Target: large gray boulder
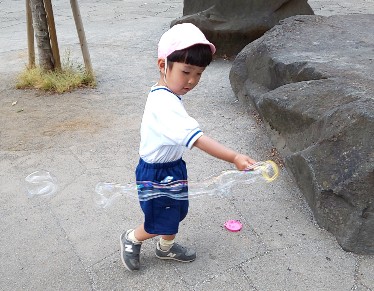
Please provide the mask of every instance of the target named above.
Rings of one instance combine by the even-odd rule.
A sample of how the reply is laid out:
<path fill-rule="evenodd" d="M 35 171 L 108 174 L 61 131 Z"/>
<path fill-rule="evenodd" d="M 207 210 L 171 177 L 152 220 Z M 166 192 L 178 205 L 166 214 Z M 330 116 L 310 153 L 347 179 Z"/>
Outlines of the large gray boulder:
<path fill-rule="evenodd" d="M 302 16 L 290 17 L 242 50 L 235 59 L 230 75 L 230 79 L 233 90 L 240 99 L 248 101 L 256 107 L 269 129 L 269 133 L 285 161 L 286 166 L 293 175 L 311 208 L 319 225 L 332 232 L 343 249 L 361 254 L 374 254 L 374 93 L 374 15 L 326 16 Z"/>
<path fill-rule="evenodd" d="M 275 25 L 282 19 L 292 16 L 304 14 L 307 15 L 313 14 L 313 11 L 306 0 L 269 0 L 265 1 L 261 0 L 207 0 L 203 1 L 199 0 L 184 0 L 183 17 L 173 21 L 172 25 L 186 22 L 193 23 L 201 29 L 209 40 L 213 42 L 217 48 L 217 55 L 225 55 L 230 56 L 235 55 L 245 46 L 252 41 L 258 38 Z"/>

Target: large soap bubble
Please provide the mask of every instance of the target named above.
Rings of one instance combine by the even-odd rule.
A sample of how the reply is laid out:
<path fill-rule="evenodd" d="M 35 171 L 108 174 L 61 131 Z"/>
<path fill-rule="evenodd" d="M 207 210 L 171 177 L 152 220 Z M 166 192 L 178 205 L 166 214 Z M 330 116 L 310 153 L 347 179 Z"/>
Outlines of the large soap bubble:
<path fill-rule="evenodd" d="M 259 162 L 253 165 L 250 169 L 242 171 L 234 170 L 226 170 L 217 175 L 198 182 L 182 180 L 174 180 L 172 176 L 167 176 L 164 180 L 158 183 L 149 181 L 136 181 L 136 183 L 123 184 L 107 182 L 99 182 L 96 186 L 94 200 L 97 206 L 101 208 L 106 208 L 112 204 L 115 199 L 122 196 L 130 198 L 136 198 L 140 201 L 145 201 L 163 196 L 178 200 L 184 200 L 206 196 L 210 196 L 215 195 L 219 196 L 228 194 L 232 187 L 239 184 L 249 184 L 259 179 L 268 182 L 272 182 L 277 179 L 279 172 L 278 166 L 271 160 L 263 162 Z"/>

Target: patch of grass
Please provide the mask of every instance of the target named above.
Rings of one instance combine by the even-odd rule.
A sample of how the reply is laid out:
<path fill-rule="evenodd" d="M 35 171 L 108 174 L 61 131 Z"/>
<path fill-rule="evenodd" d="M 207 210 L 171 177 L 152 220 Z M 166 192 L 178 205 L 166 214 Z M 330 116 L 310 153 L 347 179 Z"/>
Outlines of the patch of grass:
<path fill-rule="evenodd" d="M 69 56 L 62 65 L 62 70 L 48 71 L 44 72 L 41 68 L 27 68 L 19 74 L 16 86 L 19 89 L 23 88 L 32 89 L 32 88 L 52 92 L 63 93 L 77 88 L 86 87 L 96 87 L 96 81 L 93 73 L 88 73 L 80 66 L 74 66 Z"/>

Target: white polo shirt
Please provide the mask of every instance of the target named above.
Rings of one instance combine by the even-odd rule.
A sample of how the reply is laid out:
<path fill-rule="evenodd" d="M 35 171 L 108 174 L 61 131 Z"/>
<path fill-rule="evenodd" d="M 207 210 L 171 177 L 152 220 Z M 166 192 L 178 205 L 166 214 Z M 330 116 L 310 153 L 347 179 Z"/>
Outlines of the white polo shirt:
<path fill-rule="evenodd" d="M 195 119 L 189 116 L 184 107 L 180 96 L 176 95 L 166 87 L 161 86 L 152 87 L 147 99 L 141 125 L 141 139 L 139 151 L 140 156 L 146 163 L 164 163 L 174 161 L 180 159 L 187 148 L 191 148 L 196 140 L 203 135 L 198 123 Z"/>

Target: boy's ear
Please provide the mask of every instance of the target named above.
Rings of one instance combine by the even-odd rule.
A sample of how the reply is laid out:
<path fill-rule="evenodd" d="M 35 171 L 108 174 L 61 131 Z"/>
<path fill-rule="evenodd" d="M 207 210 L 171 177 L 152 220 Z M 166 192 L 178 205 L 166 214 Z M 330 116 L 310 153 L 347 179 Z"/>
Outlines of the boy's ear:
<path fill-rule="evenodd" d="M 158 59 L 158 67 L 160 72 L 164 74 L 165 72 L 165 59 Z"/>

